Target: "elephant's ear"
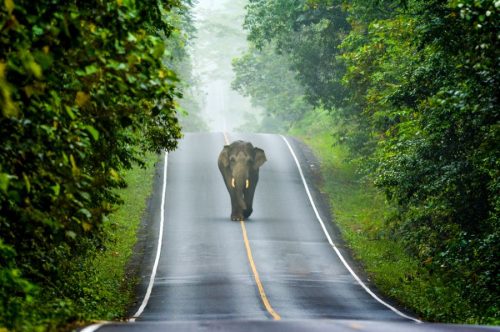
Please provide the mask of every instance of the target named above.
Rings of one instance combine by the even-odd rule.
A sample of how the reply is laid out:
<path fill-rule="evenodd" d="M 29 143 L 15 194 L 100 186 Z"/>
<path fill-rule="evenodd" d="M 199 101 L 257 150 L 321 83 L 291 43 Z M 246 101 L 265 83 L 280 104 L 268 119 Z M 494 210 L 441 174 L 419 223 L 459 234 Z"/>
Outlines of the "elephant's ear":
<path fill-rule="evenodd" d="M 229 166 L 229 145 L 225 145 L 219 156 L 219 163 L 221 163 L 225 169 L 226 168 Z"/>
<path fill-rule="evenodd" d="M 267 159 L 263 150 L 259 148 L 255 147 L 254 150 L 255 153 L 254 168 L 257 169 L 264 164 L 267 160 Z"/>

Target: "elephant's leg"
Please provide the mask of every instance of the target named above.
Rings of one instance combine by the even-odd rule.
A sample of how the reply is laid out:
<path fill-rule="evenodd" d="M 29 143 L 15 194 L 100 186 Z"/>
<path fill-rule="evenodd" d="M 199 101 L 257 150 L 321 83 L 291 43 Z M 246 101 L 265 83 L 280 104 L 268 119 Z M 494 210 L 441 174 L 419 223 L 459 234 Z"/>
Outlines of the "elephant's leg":
<path fill-rule="evenodd" d="M 253 203 L 254 195 L 256 187 L 256 182 L 252 182 L 254 183 L 250 186 L 245 194 L 245 202 L 247 207 L 244 212 L 243 210 L 243 215 L 245 219 L 249 217 L 252 214 L 253 210 Z"/>
<path fill-rule="evenodd" d="M 246 220 L 252 213 L 253 211 L 253 208 L 252 207 L 248 207 L 244 212 L 243 210 L 243 216 Z"/>

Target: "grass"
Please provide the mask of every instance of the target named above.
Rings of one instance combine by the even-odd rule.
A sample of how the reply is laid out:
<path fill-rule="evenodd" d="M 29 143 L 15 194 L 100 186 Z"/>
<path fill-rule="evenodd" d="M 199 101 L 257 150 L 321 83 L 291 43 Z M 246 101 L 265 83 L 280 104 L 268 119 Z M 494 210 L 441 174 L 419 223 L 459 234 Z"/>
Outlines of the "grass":
<path fill-rule="evenodd" d="M 152 191 L 154 176 L 154 165 L 158 158 L 156 154 L 147 154 L 146 159 L 146 168 L 136 167 L 123 173 L 128 186 L 118 191 L 124 203 L 113 213 L 109 217 L 110 221 L 107 225 L 106 231 L 109 239 L 106 244 L 106 249 L 98 254 L 89 264 L 89 269 L 96 273 L 87 286 L 88 290 L 93 295 L 88 297 L 96 303 L 86 303 L 83 309 L 88 311 L 87 316 L 89 320 L 114 320 L 126 317 L 127 311 L 135 296 L 135 288 L 137 281 L 135 276 L 126 274 L 127 265 L 132 255 L 134 246 L 137 240 L 137 231 L 146 208 L 147 200 Z"/>
<path fill-rule="evenodd" d="M 321 190 L 327 193 L 331 202 L 332 213 L 344 239 L 352 251 L 355 257 L 363 266 L 370 279 L 384 295 L 396 301 L 423 319 L 429 321 L 461 323 L 482 323 L 480 319 L 470 315 L 473 304 L 466 303 L 461 299 L 459 290 L 441 280 L 438 275 L 433 275 L 423 267 L 421 263 L 406 252 L 403 245 L 390 232 L 384 220 L 391 211 L 391 207 L 385 200 L 384 195 L 375 188 L 366 177 L 361 177 L 356 171 L 356 163 L 347 161 L 347 150 L 335 142 L 333 134 L 337 126 L 326 112 L 317 110 L 307 116 L 291 130 L 290 134 L 299 137 L 312 148 L 321 163 L 323 181 Z"/>

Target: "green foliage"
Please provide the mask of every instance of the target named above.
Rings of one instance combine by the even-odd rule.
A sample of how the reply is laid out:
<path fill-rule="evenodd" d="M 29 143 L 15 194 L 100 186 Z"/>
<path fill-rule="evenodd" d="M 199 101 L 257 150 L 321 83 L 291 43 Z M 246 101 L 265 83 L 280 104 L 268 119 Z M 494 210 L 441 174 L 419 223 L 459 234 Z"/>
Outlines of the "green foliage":
<path fill-rule="evenodd" d="M 83 259 L 79 262 L 77 272 L 72 274 L 71 284 L 84 291 L 84 295 L 75 301 L 72 311 L 79 313 L 79 319 L 83 321 L 98 320 L 113 320 L 127 318 L 128 311 L 136 296 L 136 287 L 141 266 L 137 263 L 142 260 L 139 254 L 131 260 L 138 238 L 137 234 L 141 220 L 146 212 L 147 197 L 151 195 L 155 171 L 155 164 L 160 157 L 153 153 L 149 153 L 144 157 L 145 167 L 135 167 L 123 172 L 124 179 L 128 184 L 126 188 L 118 189 L 117 192 L 123 200 L 123 205 L 108 216 L 109 220 L 103 227 L 103 231 L 106 235 L 104 246 L 92 259 Z"/>
<path fill-rule="evenodd" d="M 278 53 L 288 57 L 292 70 L 305 89 L 309 102 L 315 105 L 323 104 L 329 107 L 342 104 L 344 98 L 345 90 L 341 83 L 341 79 L 344 74 L 344 65 L 338 61 L 339 47 L 343 37 L 349 30 L 346 13 L 342 9 L 342 0 L 315 1 L 297 0 L 292 1 L 278 0 L 265 1 L 261 0 L 251 0 L 247 6 L 247 13 L 244 26 L 249 32 L 248 39 L 260 49 L 270 42 Z"/>
<path fill-rule="evenodd" d="M 408 249 L 423 261 L 431 271 L 437 272 L 460 289 L 462 297 L 476 304 L 475 310 L 469 314 L 473 317 L 498 317 L 499 290 L 498 285 L 500 230 L 498 220 L 499 157 L 498 96 L 499 76 L 495 66 L 499 56 L 498 39 L 498 24 L 488 18 L 499 14 L 500 9 L 494 7 L 493 2 L 486 1 L 476 5 L 464 3 L 426 4 L 416 2 L 414 11 L 420 19 L 416 21 L 415 31 L 420 32 L 414 42 L 418 54 L 412 69 L 391 96 L 391 114 L 405 108 L 412 109 L 389 128 L 387 139 L 380 142 L 380 149 L 376 157 L 379 162 L 377 173 L 377 183 L 400 209 L 393 220 L 395 226 L 406 241 Z M 479 19 L 484 12 L 484 20 Z"/>
<path fill-rule="evenodd" d="M 353 30 L 344 40 L 342 46 L 343 51 L 342 58 L 347 67 L 346 73 L 343 79 L 345 86 L 349 88 L 349 106 L 335 111 L 337 116 L 342 118 L 346 125 L 339 133 L 342 141 L 348 145 L 356 156 L 368 156 L 374 152 L 378 143 L 387 136 L 387 131 L 402 120 L 412 116 L 411 108 L 394 108 L 393 98 L 405 78 L 404 76 L 413 65 L 417 58 L 415 48 L 412 43 L 414 36 L 414 22 L 410 19 L 399 17 L 390 19 L 377 20 L 358 30 Z M 358 26 L 363 26 L 360 21 Z"/>
<path fill-rule="evenodd" d="M 119 172 L 141 162 L 141 150 L 157 151 L 175 148 L 180 132 L 175 113 L 176 75 L 167 65 L 170 55 L 166 52 L 167 40 L 176 30 L 168 20 L 169 11 L 180 3 L 173 1 L 89 1 L 80 3 L 50 0 L 36 1 L 4 1 L 0 7 L 0 134 L 2 141 L 0 148 L 0 226 L 1 241 L 0 278 L 0 326 L 19 329 L 31 329 L 29 323 L 38 320 L 40 325 L 47 324 L 42 317 L 24 317 L 29 308 L 41 306 L 60 321 L 75 319 L 68 308 L 75 302 L 85 297 L 85 290 L 71 287 L 72 272 L 78 269 L 77 263 L 101 246 L 104 240 L 102 228 L 108 221 L 106 216 L 120 200 L 113 190 L 126 185 Z"/>
<path fill-rule="evenodd" d="M 384 192 L 393 209 L 386 219 L 386 232 L 404 243 L 405 249 L 431 274 L 437 275 L 464 303 L 461 308 L 450 307 L 438 316 L 435 309 L 417 308 L 426 318 L 443 321 L 491 322 L 498 321 L 500 290 L 498 284 L 500 231 L 498 217 L 500 209 L 499 92 L 500 80 L 497 61 L 500 57 L 500 5 L 498 1 L 452 0 L 447 1 L 397 0 L 348 0 L 270 1 L 257 0 L 249 2 L 245 25 L 249 32 L 249 39 L 261 51 L 268 47 L 289 61 L 283 61 L 296 76 L 310 103 L 328 108 L 335 122 L 336 143 L 345 145 L 350 151 L 348 158 L 356 159 L 361 171 Z M 251 72 L 251 77 L 265 76 L 270 70 L 259 62 L 265 59 L 261 53 L 254 62 L 250 56 L 237 80 L 238 87 L 260 101 L 265 100 L 261 92 L 267 84 L 255 79 L 245 82 L 245 75 Z M 435 295 L 445 297 L 442 292 L 436 290 Z"/>
<path fill-rule="evenodd" d="M 332 135 L 332 131 L 338 130 L 339 126 L 325 110 L 315 109 L 295 125 L 291 133 L 303 139 L 313 150 L 321 162 L 321 172 L 322 178 L 319 185 L 323 193 L 328 195 L 336 223 L 353 254 L 362 264 L 371 281 L 387 296 L 397 300 L 401 306 L 411 309 L 427 320 L 436 321 L 449 321 L 456 317 L 469 317 L 468 323 L 478 322 L 471 315 L 475 310 L 476 303 L 465 301 L 461 293 L 460 286 L 449 282 L 426 268 L 417 257 L 407 252 L 403 241 L 387 228 L 384 220 L 387 215 L 394 211 L 394 207 L 388 204 L 382 192 L 374 187 L 370 179 L 358 172 L 359 166 L 356 162 L 347 159 L 349 151 L 346 145 L 339 144 L 336 140 L 337 135 Z"/>

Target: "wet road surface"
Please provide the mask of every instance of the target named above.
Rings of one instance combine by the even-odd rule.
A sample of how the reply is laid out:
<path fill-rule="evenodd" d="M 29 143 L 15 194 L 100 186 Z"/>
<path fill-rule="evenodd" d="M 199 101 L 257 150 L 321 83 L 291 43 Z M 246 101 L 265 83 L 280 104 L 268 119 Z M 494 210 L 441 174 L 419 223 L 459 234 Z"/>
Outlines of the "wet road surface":
<path fill-rule="evenodd" d="M 311 203 L 291 149 L 295 152 L 307 178 L 309 173 L 300 145 L 296 142 L 278 135 L 256 134 L 249 135 L 227 134 L 229 141 L 240 139 L 247 140 L 265 151 L 268 161 L 262 166 L 254 200 L 254 212 L 248 221 L 238 222 L 230 220 L 230 199 L 217 166 L 217 158 L 225 142 L 223 133 L 197 134 L 186 134 L 176 151 L 167 155 L 167 164 L 159 163 L 154 195 L 151 205 L 148 245 L 140 287 L 140 300 L 132 312 L 134 323 L 94 325 L 94 330 L 105 331 L 125 330 L 157 331 L 226 330 L 293 331 L 298 330 L 325 331 L 401 331 L 404 325 L 407 331 L 445 331 L 458 330 L 447 326 L 416 324 L 412 317 L 390 307 L 385 300 L 378 299 L 368 293 L 348 270 L 328 241 L 325 229 L 336 245 L 334 233 L 327 221 L 324 231 L 318 220 L 317 214 L 325 220 L 329 221 L 329 211 L 324 205 Z M 312 179 L 305 179 L 311 188 L 311 198 L 315 197 Z M 161 250 L 156 250 L 160 240 Z"/>
<path fill-rule="evenodd" d="M 189 134 L 182 140 L 179 149 L 168 155 L 167 178 L 162 252 L 151 296 L 145 309 L 136 320 L 161 320 L 264 319 L 273 318 L 263 305 L 248 259 L 240 223 L 230 221 L 230 201 L 216 162 L 224 143 L 224 135 L 220 134 Z M 351 319 L 401 320 L 402 318 L 376 301 L 359 286 L 337 257 L 316 220 L 293 157 L 283 139 L 276 135 L 230 135 L 228 140 L 245 139 L 266 151 L 268 161 L 262 166 L 254 203 L 254 212 L 245 225 L 255 265 L 270 304 L 282 319 L 336 318 Z"/>

